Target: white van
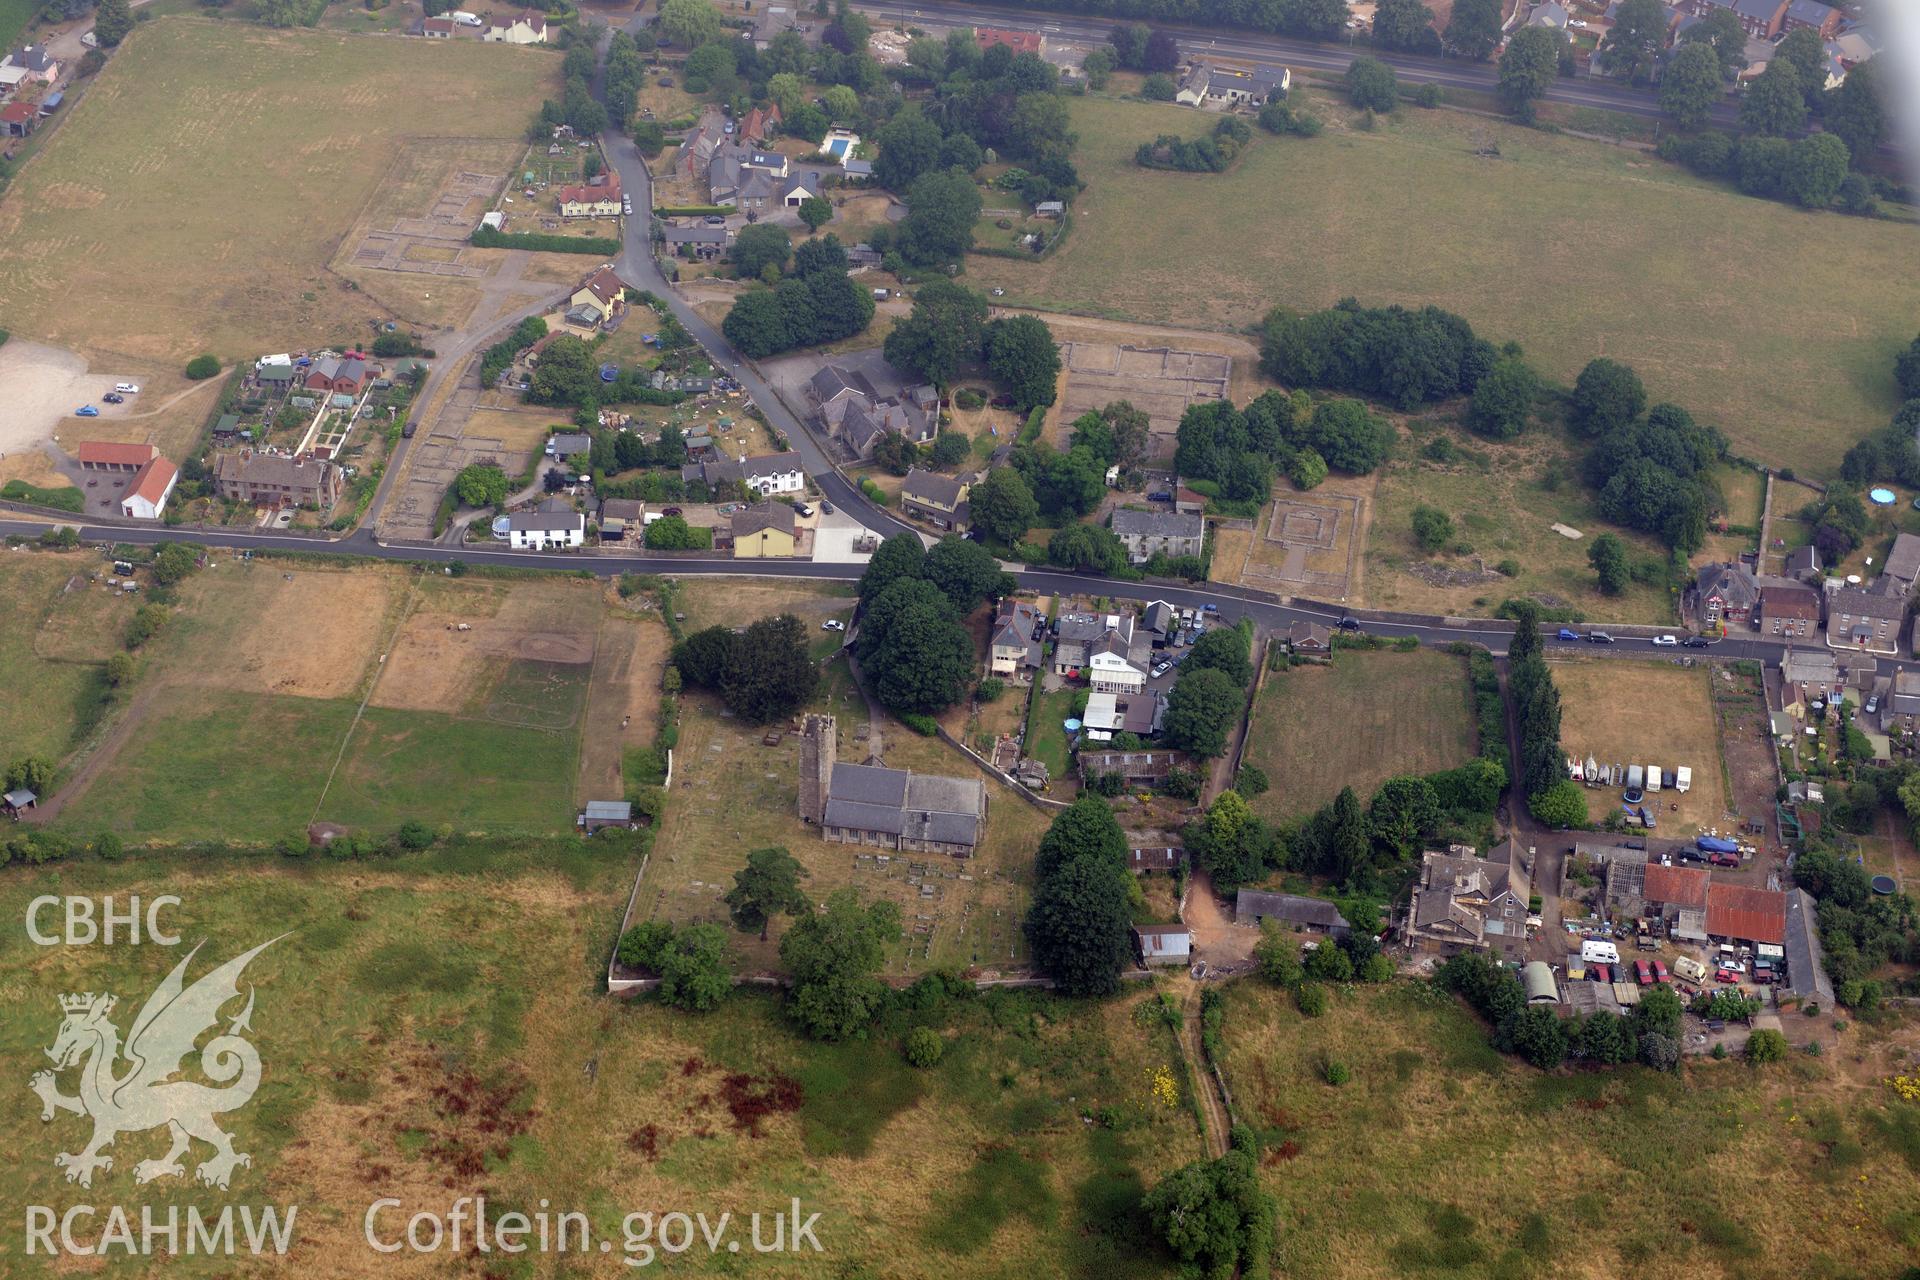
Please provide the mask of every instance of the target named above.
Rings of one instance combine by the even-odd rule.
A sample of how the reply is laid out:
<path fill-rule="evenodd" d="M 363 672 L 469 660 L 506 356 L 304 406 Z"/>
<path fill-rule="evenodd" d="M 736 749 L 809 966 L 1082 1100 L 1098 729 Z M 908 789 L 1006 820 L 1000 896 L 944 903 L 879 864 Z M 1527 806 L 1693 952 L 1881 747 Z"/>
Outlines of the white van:
<path fill-rule="evenodd" d="M 1660 792 L 1662 786 L 1662 771 L 1660 766 L 1656 764 L 1646 765 L 1645 780 L 1645 790 L 1650 793 Z"/>
<path fill-rule="evenodd" d="M 1619 955 L 1616 945 L 1610 941 L 1586 940 L 1582 944 L 1581 957 L 1584 962 L 1593 963 L 1619 964 Z"/>
<path fill-rule="evenodd" d="M 476 15 L 470 12 L 462 11 L 453 11 L 445 15 L 457 24 L 470 27 L 479 27 L 483 25 L 482 20 Z"/>
<path fill-rule="evenodd" d="M 1704 981 L 1707 975 L 1707 970 L 1704 964 L 1691 958 L 1682 956 L 1675 959 L 1673 963 L 1674 972 L 1681 977 L 1691 981 Z"/>

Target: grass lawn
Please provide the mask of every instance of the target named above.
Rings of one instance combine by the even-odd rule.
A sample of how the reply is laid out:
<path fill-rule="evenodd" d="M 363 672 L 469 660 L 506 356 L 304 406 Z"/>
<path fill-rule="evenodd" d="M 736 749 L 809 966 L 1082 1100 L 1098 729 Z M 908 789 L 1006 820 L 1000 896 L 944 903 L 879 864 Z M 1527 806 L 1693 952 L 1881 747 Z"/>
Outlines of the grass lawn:
<path fill-rule="evenodd" d="M 1378 785 L 1390 777 L 1423 774 L 1465 763 L 1476 751 L 1476 734 L 1469 707 L 1464 659 L 1427 648 L 1406 653 L 1342 651 L 1331 666 L 1304 666 L 1284 673 L 1268 672 L 1258 700 L 1245 759 L 1266 772 L 1271 788 L 1250 803 L 1263 816 L 1273 819 L 1309 814 L 1333 800 L 1344 786 L 1351 786 L 1364 803 Z"/>
<path fill-rule="evenodd" d="M 0 43 L 11 49 L 16 46 L 16 40 L 41 7 L 28 0 L 0 0 Z"/>
<path fill-rule="evenodd" d="M 349 338 L 377 313 L 372 303 L 326 270 L 344 232 L 392 173 L 396 152 L 409 138 L 521 141 L 530 114 L 557 84 L 559 61 L 535 51 L 471 41 L 422 42 L 169 17 L 139 26 L 0 202 L 0 234 L 10 246 L 0 266 L 0 327 L 69 346 L 99 348 L 172 364 L 207 349 L 226 359 Z M 432 279 L 430 304 L 411 286 L 400 294 L 421 306 L 438 305 L 444 281 Z"/>
<path fill-rule="evenodd" d="M 109 605 L 100 586 L 66 587 L 72 578 L 110 568 L 95 553 L 78 551 L 64 554 L 16 553 L 0 558 L 0 595 L 7 603 L 0 611 L 0 675 L 8 694 L 0 700 L 0 741 L 5 741 L 5 758 L 32 755 L 58 760 L 96 722 L 105 709 L 104 657 L 94 642 L 108 621 L 98 611 L 125 608 L 118 601 Z M 69 631 L 83 643 L 71 647 L 59 639 Z"/>
<path fill-rule="evenodd" d="M 1849 1030 L 1840 1053 L 1759 1068 L 1701 1060 L 1670 1076 L 1635 1068 L 1545 1075 L 1490 1051 L 1483 1025 L 1452 1001 L 1407 982 L 1337 995 L 1323 1018 L 1303 1019 L 1286 994 L 1244 982 L 1229 989 L 1225 1016 L 1226 1072 L 1242 1118 L 1260 1131 L 1267 1149 L 1262 1178 L 1284 1208 L 1274 1272 L 1298 1280 L 1371 1280 L 1375 1277 L 1663 1274 L 1783 1280 L 1806 1275 L 1865 1276 L 1898 1272 L 1920 1239 L 1909 1190 L 1920 1163 L 1920 1108 L 1897 1102 L 1881 1082 L 1911 1034 Z M 1322 1080 L 1328 1060 L 1347 1065 L 1352 1079 L 1336 1091 Z"/>
<path fill-rule="evenodd" d="M 1684 764 L 1693 770 L 1688 794 L 1665 790 L 1647 799 L 1657 806 L 1659 836 L 1691 836 L 1710 826 L 1725 830 L 1729 801 L 1722 769 L 1720 746 L 1710 698 L 1713 678 L 1709 667 L 1688 669 L 1665 664 L 1586 660 L 1552 662 L 1552 673 L 1562 704 L 1561 741 L 1568 755 L 1583 760 L 1589 754 L 1606 763 L 1658 765 L 1669 772 Z M 1605 818 L 1619 793 L 1596 788 L 1588 793 L 1590 815 L 1597 821 Z"/>
<path fill-rule="evenodd" d="M 1665 552 L 1655 540 L 1612 526 L 1596 514 L 1592 491 L 1580 481 L 1574 456 L 1558 430 L 1539 429 L 1516 444 L 1497 445 L 1446 426 L 1407 432 L 1376 486 L 1365 558 L 1364 597 L 1370 607 L 1454 615 L 1486 615 L 1510 596 L 1527 596 L 1609 620 L 1661 623 L 1674 617 L 1674 604 L 1664 587 L 1631 583 L 1620 597 L 1602 596 L 1587 557 L 1594 538 L 1609 531 L 1624 539 L 1634 560 L 1665 559 Z M 1431 556 L 1420 549 L 1411 535 L 1412 512 L 1420 505 L 1434 506 L 1453 517 L 1456 533 L 1451 547 Z M 1463 456 L 1448 465 L 1426 459 L 1421 451 L 1442 437 L 1459 446 Z M 1557 522 L 1580 531 L 1585 536 L 1570 540 L 1552 529 Z M 1518 564 L 1519 573 L 1510 579 L 1495 568 L 1507 560 Z"/>
<path fill-rule="evenodd" d="M 1027 753 L 1047 766 L 1049 779 L 1057 781 L 1068 777 L 1070 768 L 1069 748 L 1063 725 L 1065 720 L 1073 716 L 1076 697 L 1086 691 L 1071 686 L 1051 692 L 1035 692 L 1034 697 L 1039 705 L 1034 709 L 1032 739 L 1027 745 Z"/>
<path fill-rule="evenodd" d="M 1193 134 L 1198 118 L 1190 110 L 1090 95 L 1073 101 L 1076 166 L 1087 183 L 1068 242 L 1042 262 L 1016 263 L 978 255 L 967 264 L 976 287 L 1004 286 L 1009 304 L 1234 330 L 1256 322 L 1275 303 L 1317 309 L 1351 294 L 1365 303 L 1435 304 L 1462 314 L 1493 342 L 1519 341 L 1547 376 L 1568 385 L 1588 359 L 1604 354 L 1634 364 L 1656 399 L 1675 400 L 1726 431 L 1741 453 L 1815 474 L 1831 473 L 1850 443 L 1885 422 L 1897 405 L 1890 367 L 1920 311 L 1920 277 L 1889 268 L 1920 253 L 1920 227 L 1805 212 L 1712 185 L 1642 153 L 1451 112 L 1404 109 L 1369 133 L 1350 126 L 1348 110 L 1313 92 L 1307 96 L 1330 126 L 1320 139 L 1269 139 L 1224 176 L 1142 171 L 1131 160 L 1138 144 L 1162 133 Z M 1673 235 L 1680 226 L 1713 226 L 1710 238 Z M 1482 139 L 1499 147 L 1498 159 L 1475 156 Z M 1257 210 L 1262 234 L 1248 234 L 1248 210 Z"/>

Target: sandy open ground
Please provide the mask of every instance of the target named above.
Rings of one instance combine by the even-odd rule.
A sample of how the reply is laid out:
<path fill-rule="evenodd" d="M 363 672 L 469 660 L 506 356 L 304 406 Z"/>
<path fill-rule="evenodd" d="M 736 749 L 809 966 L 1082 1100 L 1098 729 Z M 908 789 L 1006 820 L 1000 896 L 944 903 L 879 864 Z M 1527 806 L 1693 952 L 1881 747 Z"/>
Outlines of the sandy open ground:
<path fill-rule="evenodd" d="M 51 439 L 63 426 L 78 427 L 89 421 L 72 418 L 73 409 L 91 403 L 102 410 L 102 421 L 134 412 L 133 405 L 109 406 L 99 400 L 116 382 L 139 379 L 123 373 L 90 372 L 85 357 L 64 349 L 14 338 L 0 346 L 0 413 L 0 455 L 35 448 Z"/>

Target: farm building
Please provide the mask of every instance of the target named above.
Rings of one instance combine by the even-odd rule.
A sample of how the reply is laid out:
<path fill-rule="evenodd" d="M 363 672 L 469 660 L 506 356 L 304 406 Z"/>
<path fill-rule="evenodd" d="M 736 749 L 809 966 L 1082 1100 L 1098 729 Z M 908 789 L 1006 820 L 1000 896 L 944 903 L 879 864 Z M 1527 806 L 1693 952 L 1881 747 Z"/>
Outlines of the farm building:
<path fill-rule="evenodd" d="M 37 806 L 38 795 L 29 789 L 20 788 L 5 793 L 0 799 L 0 809 L 8 815 L 17 819 L 21 814 Z"/>
<path fill-rule="evenodd" d="M 1181 752 L 1145 750 L 1132 751 L 1114 750 L 1082 750 L 1076 755 L 1082 778 L 1120 772 L 1130 786 L 1156 787 L 1163 784 L 1174 769 L 1190 767 L 1190 761 Z"/>
<path fill-rule="evenodd" d="M 1171 874 L 1185 865 L 1186 859 L 1184 848 L 1160 846 L 1133 848 L 1129 849 L 1129 869 L 1136 875 L 1150 875 L 1156 872 Z"/>
<path fill-rule="evenodd" d="M 583 811 L 577 816 L 576 826 L 590 834 L 606 828 L 628 828 L 633 826 L 631 803 L 624 801 L 588 801 Z"/>
<path fill-rule="evenodd" d="M 1785 956 L 1787 971 L 1785 987 L 1789 993 L 1806 1001 L 1816 1001 L 1824 1008 L 1831 1008 L 1835 998 L 1834 990 L 1824 968 L 1824 955 L 1819 936 L 1816 903 L 1805 889 L 1796 889 L 1787 895 Z"/>
<path fill-rule="evenodd" d="M 1150 967 L 1184 965 L 1192 958 L 1191 932 L 1183 925 L 1152 925 L 1148 926 L 1135 926 L 1133 930 L 1136 952 L 1144 964 Z"/>
<path fill-rule="evenodd" d="M 1759 944 L 1784 945 L 1787 934 L 1787 894 L 1781 891 L 1759 889 L 1723 883 L 1711 883 L 1708 890 L 1706 912 L 1706 932 L 1715 938 Z"/>
<path fill-rule="evenodd" d="M 1296 931 L 1321 934 L 1335 938 L 1345 937 L 1352 929 L 1336 905 L 1328 900 L 1289 894 L 1257 891 L 1243 888 L 1236 894 L 1235 923 L 1256 926 L 1267 920 Z"/>
<path fill-rule="evenodd" d="M 156 457 L 147 462 L 137 473 L 119 500 L 122 516 L 135 519 L 159 519 L 178 480 L 178 469 L 166 458 Z"/>
<path fill-rule="evenodd" d="M 1488 950 L 1507 960 L 1522 960 L 1526 950 L 1530 892 L 1529 879 L 1511 841 L 1489 859 L 1479 858 L 1469 846 L 1454 846 L 1444 851 L 1426 851 L 1403 931 L 1409 945 L 1449 955 L 1464 950 Z"/>
<path fill-rule="evenodd" d="M 115 475 L 132 476 L 159 456 L 158 448 L 150 444 L 128 444 L 94 441 L 81 441 L 76 450 L 76 458 L 83 472 Z"/>
<path fill-rule="evenodd" d="M 1550 966 L 1544 962 L 1536 960 L 1523 965 L 1521 976 L 1527 1004 L 1558 1004 L 1559 992 Z"/>

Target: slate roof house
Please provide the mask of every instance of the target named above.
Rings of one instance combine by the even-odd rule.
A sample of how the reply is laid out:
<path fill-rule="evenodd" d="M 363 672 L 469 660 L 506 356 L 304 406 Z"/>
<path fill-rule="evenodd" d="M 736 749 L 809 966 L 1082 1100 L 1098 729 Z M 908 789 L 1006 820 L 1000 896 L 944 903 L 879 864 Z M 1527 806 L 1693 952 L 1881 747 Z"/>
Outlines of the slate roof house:
<path fill-rule="evenodd" d="M 1832 649 L 1857 651 L 1893 656 L 1899 652 L 1906 611 L 1906 597 L 1852 587 L 1844 587 L 1830 594 L 1828 606 L 1827 644 Z"/>
<path fill-rule="evenodd" d="M 1787 577 L 1805 582 L 1818 579 L 1822 575 L 1823 569 L 1817 549 L 1809 545 L 1789 552 L 1785 561 L 1785 573 Z"/>
<path fill-rule="evenodd" d="M 19 69 L 24 73 L 23 79 L 48 83 L 56 81 L 60 73 L 61 65 L 42 45 L 28 45 L 10 52 L 4 60 L 4 65 Z"/>
<path fill-rule="evenodd" d="M 1813 698 L 1830 698 L 1838 691 L 1841 682 L 1837 658 L 1831 651 L 1816 649 L 1795 649 L 1790 647 L 1782 657 L 1782 710 L 1801 714 Z"/>
<path fill-rule="evenodd" d="M 667 226 L 663 232 L 663 241 L 674 253 L 684 249 L 699 259 L 714 259 L 726 251 L 732 241 L 732 233 L 727 227 L 696 224 Z"/>
<path fill-rule="evenodd" d="M 763 498 L 778 494 L 800 493 L 805 489 L 806 476 L 795 453 L 776 453 L 745 457 L 738 463 L 740 480 Z"/>
<path fill-rule="evenodd" d="M 301 380 L 302 387 L 309 391 L 357 396 L 372 377 L 372 372 L 366 360 L 356 357 L 329 356 L 318 359 L 306 371 Z"/>
<path fill-rule="evenodd" d="M 1704 626 L 1723 625 L 1729 627 L 1747 624 L 1759 599 L 1759 587 L 1753 575 L 1744 565 L 1725 563 L 1709 565 L 1700 570 L 1695 585 L 1695 605 Z"/>
<path fill-rule="evenodd" d="M 609 170 L 596 175 L 585 184 L 564 185 L 555 189 L 556 208 L 563 218 L 601 217 L 616 217 L 622 212 L 622 194 L 621 183 L 617 172 Z"/>
<path fill-rule="evenodd" d="M 1506 960 L 1524 960 L 1527 939 L 1526 924 L 1529 913 L 1530 884 L 1509 841 L 1502 856 L 1483 860 L 1465 846 L 1423 853 L 1421 872 L 1407 917 L 1405 932 L 1409 944 L 1446 954 L 1467 950 L 1490 950 Z"/>
<path fill-rule="evenodd" d="M 1105 742 L 1112 734 L 1125 732 L 1144 738 L 1158 734 L 1164 717 L 1164 701 L 1158 694 L 1150 692 L 1119 693 L 1097 691 L 1090 693 L 1081 719 L 1090 739 Z"/>
<path fill-rule="evenodd" d="M 509 545 L 516 550 L 552 550 L 578 548 L 584 541 L 584 516 L 577 512 L 535 510 L 510 514 L 507 519 Z"/>
<path fill-rule="evenodd" d="M 825 841 L 970 857 L 984 834 L 988 808 L 987 790 L 980 778 L 919 775 L 878 764 L 855 765 L 838 761 L 837 723 L 832 715 L 808 715 L 800 741 L 798 804 L 801 820 L 819 826 Z"/>
<path fill-rule="evenodd" d="M 1040 668 L 1043 660 L 1042 642 L 1038 637 L 1045 625 L 1044 614 L 1031 602 L 1007 598 L 1000 602 L 989 641 L 988 670 L 992 676 L 1026 675 Z"/>
<path fill-rule="evenodd" d="M 901 491 L 901 506 L 906 512 L 924 519 L 944 530 L 963 532 L 970 528 L 969 484 L 957 478 L 913 468 L 904 480 Z"/>
<path fill-rule="evenodd" d="M 524 45 L 548 42 L 548 31 L 545 13 L 529 9 L 514 15 L 495 15 L 481 37 L 484 41 Z"/>
<path fill-rule="evenodd" d="M 1331 629 L 1323 624 L 1303 620 L 1290 623 L 1288 631 L 1288 639 L 1291 652 L 1305 656 L 1323 656 L 1331 652 L 1332 636 Z"/>
<path fill-rule="evenodd" d="M 1235 907 L 1235 923 L 1243 925 L 1257 925 L 1267 920 L 1297 931 L 1321 934 L 1338 939 L 1349 934 L 1352 928 L 1334 903 L 1328 900 L 1288 894 L 1265 892 L 1243 888 L 1238 891 Z"/>
<path fill-rule="evenodd" d="M 327 510 L 339 499 L 338 469 L 326 460 L 244 449 L 238 452 L 217 454 L 214 464 L 215 492 L 223 499 L 260 505 L 309 507 Z"/>
<path fill-rule="evenodd" d="M 1112 531 L 1127 549 L 1130 561 L 1141 565 L 1158 553 L 1173 557 L 1202 555 L 1204 540 L 1204 521 L 1201 516 L 1162 511 L 1143 511 L 1123 508 L 1113 511 L 1110 522 Z"/>
<path fill-rule="evenodd" d="M 1145 686 L 1146 672 L 1131 656 L 1135 638 L 1135 618 L 1130 614 L 1097 614 L 1069 613 L 1058 619 L 1053 671 L 1059 675 L 1081 674 L 1086 676 L 1096 691 L 1120 693 L 1137 692 Z"/>
<path fill-rule="evenodd" d="M 1920 536 L 1903 532 L 1897 535 L 1885 559 L 1881 579 L 1874 584 L 1879 587 L 1891 580 L 1894 585 L 1887 590 L 1887 594 L 1910 595 L 1916 582 L 1920 580 Z"/>
<path fill-rule="evenodd" d="M 1817 1001 L 1823 1009 L 1832 1008 L 1836 995 L 1824 967 L 1824 955 L 1819 936 L 1816 903 L 1805 889 L 1796 889 L 1787 894 L 1785 956 L 1787 969 L 1785 987 L 1789 993 L 1805 1001 Z"/>
<path fill-rule="evenodd" d="M 938 430 L 938 395 L 930 385 L 911 387 L 897 396 L 882 396 L 865 372 L 829 362 L 808 381 L 807 392 L 829 434 L 856 460 L 870 459 L 877 444 L 888 431 L 898 431 L 911 442 L 924 445 L 936 437 Z"/>
<path fill-rule="evenodd" d="M 1141 615 L 1140 629 L 1150 636 L 1153 647 L 1162 648 L 1181 627 L 1175 607 L 1163 600 L 1157 600 L 1148 604 Z"/>
<path fill-rule="evenodd" d="M 1284 98 L 1290 90 L 1290 71 L 1287 67 L 1261 64 L 1251 68 L 1196 61 L 1177 89 L 1176 101 L 1184 105 L 1226 108 L 1242 105 L 1259 106 L 1274 98 Z"/>
<path fill-rule="evenodd" d="M 599 528 L 603 540 L 618 540 L 624 537 L 630 526 L 636 529 L 640 527 L 644 515 L 645 503 L 637 499 L 608 498 L 601 501 L 599 513 Z"/>

